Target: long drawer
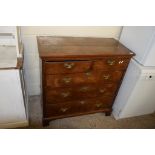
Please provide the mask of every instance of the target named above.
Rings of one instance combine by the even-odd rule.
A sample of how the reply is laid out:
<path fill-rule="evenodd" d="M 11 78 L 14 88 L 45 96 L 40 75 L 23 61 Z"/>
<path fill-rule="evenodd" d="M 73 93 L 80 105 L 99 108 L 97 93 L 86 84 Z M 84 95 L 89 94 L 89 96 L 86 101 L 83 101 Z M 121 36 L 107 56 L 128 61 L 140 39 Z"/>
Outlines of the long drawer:
<path fill-rule="evenodd" d="M 81 73 L 69 74 L 50 75 L 46 75 L 46 87 L 53 87 L 51 88 L 60 87 L 70 87 L 77 86 L 82 84 L 86 85 L 87 84 L 97 84 L 101 82 L 102 84 L 105 83 L 117 82 L 121 80 L 123 73 L 122 71 L 104 71 L 100 72 L 96 71 L 92 71 L 92 72 Z"/>
<path fill-rule="evenodd" d="M 84 99 L 91 98 L 99 96 L 113 96 L 116 91 L 117 87 L 117 84 L 113 83 L 114 84 L 94 85 L 84 85 L 73 88 L 62 88 L 48 89 L 46 92 L 46 104 L 51 104 L 60 103 L 66 101 L 74 101 L 80 99 Z"/>
<path fill-rule="evenodd" d="M 45 117 L 46 117 L 63 116 L 72 114 L 76 114 L 85 112 L 98 111 L 104 110 L 105 108 L 109 108 L 111 106 L 113 98 L 108 96 L 106 96 L 99 98 L 95 98 L 91 99 L 81 100 L 66 102 L 59 104 L 49 104 L 45 105 L 44 113 Z"/>

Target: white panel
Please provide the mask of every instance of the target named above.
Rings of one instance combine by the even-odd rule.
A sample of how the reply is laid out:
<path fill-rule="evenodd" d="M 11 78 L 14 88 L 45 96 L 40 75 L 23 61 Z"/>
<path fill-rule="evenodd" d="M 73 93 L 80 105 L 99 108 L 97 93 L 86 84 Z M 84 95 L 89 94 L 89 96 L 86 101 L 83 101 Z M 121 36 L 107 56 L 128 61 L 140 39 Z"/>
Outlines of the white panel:
<path fill-rule="evenodd" d="M 155 88 L 155 67 L 144 67 L 136 62 L 137 61 L 132 60 L 130 64 L 117 96 L 113 106 L 114 110 L 113 113 L 115 118 L 118 119 L 122 118 L 131 117 L 147 114 L 153 113 L 155 110 L 155 94 L 154 96 Z"/>
<path fill-rule="evenodd" d="M 11 46 L 15 46 L 16 48 L 16 53 L 17 57 L 21 57 L 22 56 L 20 52 L 22 52 L 21 49 L 22 51 L 21 46 L 20 32 L 20 28 L 16 26 L 0 26 L 0 45 Z"/>
<path fill-rule="evenodd" d="M 16 48 L 15 46 L 0 46 L 0 68 L 12 67 L 16 67 L 17 63 L 17 59 Z"/>
<path fill-rule="evenodd" d="M 152 38 L 152 43 L 150 48 L 145 58 L 144 59 L 143 65 L 146 66 L 155 66 L 155 34 L 153 40 Z"/>
<path fill-rule="evenodd" d="M 152 40 L 154 36 L 155 32 L 155 27 L 143 26 L 126 26 L 128 27 L 123 27 L 122 34 L 121 32 L 120 42 L 125 45 L 125 46 L 131 50 L 136 53 L 135 59 L 140 63 L 144 65 L 145 65 L 145 59 L 147 56 L 152 45 Z M 151 61 L 151 63 L 149 57 L 148 60 L 149 63 L 146 64 L 149 66 L 155 66 L 155 61 Z M 152 56 L 155 57 L 155 52 L 154 53 L 153 51 Z"/>
<path fill-rule="evenodd" d="M 16 26 L 0 26 L 0 33 L 16 33 Z"/>
<path fill-rule="evenodd" d="M 137 83 L 134 89 L 128 102 L 120 114 L 120 116 L 121 118 L 137 116 L 147 114 L 153 113 L 155 110 L 155 80 L 150 80 L 148 76 L 148 80 L 144 75 L 144 79 L 140 79 Z M 151 76 L 155 79 L 155 75 L 150 73 Z"/>
<path fill-rule="evenodd" d="M 0 124 L 15 123 L 19 122 L 26 121 L 26 117 L 25 110 L 22 93 L 20 80 L 19 71 L 20 70 L 1 70 L 0 73 Z"/>
<path fill-rule="evenodd" d="M 11 35 L 4 35 L 6 36 L 2 35 L 4 36 L 0 35 L 0 45 L 2 45 L 15 46 L 16 44 L 16 42 L 13 36 Z"/>

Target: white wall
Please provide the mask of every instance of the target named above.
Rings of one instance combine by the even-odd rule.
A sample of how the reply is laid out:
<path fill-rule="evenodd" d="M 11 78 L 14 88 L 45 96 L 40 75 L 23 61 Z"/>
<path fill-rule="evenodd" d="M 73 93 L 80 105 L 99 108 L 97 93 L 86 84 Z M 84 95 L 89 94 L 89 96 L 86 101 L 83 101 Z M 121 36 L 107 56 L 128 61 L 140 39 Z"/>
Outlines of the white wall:
<path fill-rule="evenodd" d="M 122 27 L 118 26 L 92 26 L 67 26 L 37 26 L 28 26 L 24 27 L 21 27 L 22 40 L 23 40 L 25 52 L 25 57 L 26 77 L 26 81 L 29 95 L 39 95 L 40 93 L 40 77 L 39 62 L 39 58 L 37 46 L 36 37 L 38 35 L 43 35 L 62 36 L 75 36 L 94 37 L 102 37 L 113 38 L 118 39 L 121 31 Z"/>

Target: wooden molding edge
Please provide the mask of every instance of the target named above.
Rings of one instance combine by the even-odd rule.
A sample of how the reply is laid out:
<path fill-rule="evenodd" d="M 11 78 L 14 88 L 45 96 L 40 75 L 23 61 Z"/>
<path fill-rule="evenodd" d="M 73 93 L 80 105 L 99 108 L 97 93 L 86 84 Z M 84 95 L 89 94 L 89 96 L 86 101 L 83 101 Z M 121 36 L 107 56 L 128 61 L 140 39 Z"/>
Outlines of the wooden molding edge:
<path fill-rule="evenodd" d="M 25 121 L 12 123 L 0 124 L 0 128 L 3 129 L 8 128 L 12 128 L 25 127 L 29 126 L 29 124 L 28 120 Z"/>

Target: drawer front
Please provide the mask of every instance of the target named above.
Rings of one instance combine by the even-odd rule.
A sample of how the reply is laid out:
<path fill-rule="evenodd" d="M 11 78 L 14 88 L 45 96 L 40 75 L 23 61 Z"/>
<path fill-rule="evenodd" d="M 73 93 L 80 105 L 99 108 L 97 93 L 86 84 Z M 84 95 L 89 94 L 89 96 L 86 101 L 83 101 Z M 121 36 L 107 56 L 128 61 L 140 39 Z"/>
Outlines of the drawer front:
<path fill-rule="evenodd" d="M 45 105 L 44 114 L 45 117 L 49 117 L 60 116 L 65 116 L 66 115 L 75 113 L 75 110 L 70 104 L 66 103 L 65 104 L 59 105 L 53 104 L 49 105 Z"/>
<path fill-rule="evenodd" d="M 101 60 L 94 61 L 94 65 L 93 66 L 95 70 L 102 70 L 115 69 L 122 70 L 126 69 L 130 60 L 129 58 L 117 57 L 108 57 L 104 58 Z"/>
<path fill-rule="evenodd" d="M 72 88 L 60 88 L 50 89 L 46 91 L 46 104 L 52 104 L 59 103 L 67 101 L 72 101 L 80 99 L 84 99 L 91 98 L 99 96 L 113 96 L 116 91 L 117 87 L 117 84 L 104 84 L 103 86 L 93 85 L 86 85 L 78 87 Z"/>
<path fill-rule="evenodd" d="M 107 108 L 110 108 L 110 106 L 112 102 L 112 97 L 103 97 L 101 98 L 97 98 L 85 100 L 81 100 L 69 102 L 64 103 L 60 104 L 53 104 L 45 105 L 45 110 L 44 116 L 47 117 L 63 116 L 68 115 L 82 113 L 94 111 L 103 110 Z"/>
<path fill-rule="evenodd" d="M 107 84 L 100 84 L 100 85 L 97 90 L 97 95 L 98 93 L 100 97 L 100 95 L 109 96 L 113 96 L 116 92 L 117 89 L 119 85 L 115 83 L 111 83 Z"/>
<path fill-rule="evenodd" d="M 45 62 L 46 74 L 53 74 L 68 73 L 72 73 L 85 72 L 89 70 L 91 66 L 92 62 L 90 61 L 67 61 L 65 62 Z"/>
<path fill-rule="evenodd" d="M 99 79 L 100 83 L 102 83 L 115 82 L 119 82 L 121 80 L 124 73 L 125 72 L 119 71 L 102 71 L 100 77 L 100 81 Z"/>
<path fill-rule="evenodd" d="M 107 108 L 110 108 L 112 104 L 113 98 L 114 97 L 110 97 L 106 96 L 107 97 L 103 97 L 95 100 L 94 104 L 92 104 L 92 109 L 95 111 L 99 110 L 103 110 Z"/>
<path fill-rule="evenodd" d="M 46 87 L 66 87 L 77 86 L 83 84 L 97 84 L 99 80 L 100 73 L 98 72 L 88 72 L 84 73 L 80 73 L 72 74 L 67 74 L 51 75 L 46 75 Z"/>
<path fill-rule="evenodd" d="M 69 87 L 82 85 L 91 84 L 103 83 L 116 82 L 120 81 L 123 75 L 123 72 L 121 71 L 103 71 L 101 72 L 89 72 L 85 73 L 69 74 L 51 75 L 47 75 L 46 78 L 46 87 Z"/>
<path fill-rule="evenodd" d="M 84 98 L 92 97 L 96 97 L 97 95 L 95 91 L 96 89 L 97 88 L 89 85 L 87 85 L 83 86 L 74 88 L 57 88 L 49 90 L 46 93 L 46 104 L 50 104 L 61 103 L 67 101 L 73 101 Z M 93 92 L 93 96 L 92 94 Z"/>

